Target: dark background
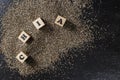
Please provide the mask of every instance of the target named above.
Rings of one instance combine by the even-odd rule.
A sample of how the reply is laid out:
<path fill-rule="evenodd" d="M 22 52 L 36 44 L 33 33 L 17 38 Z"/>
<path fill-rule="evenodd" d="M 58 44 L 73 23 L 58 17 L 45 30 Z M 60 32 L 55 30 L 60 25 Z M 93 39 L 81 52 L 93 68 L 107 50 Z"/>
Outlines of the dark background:
<path fill-rule="evenodd" d="M 120 0 L 93 0 L 93 4 L 94 9 L 90 9 L 84 8 L 83 11 L 83 16 L 85 17 L 79 17 L 84 20 L 82 21 L 85 23 L 91 25 L 91 30 L 93 30 L 94 36 L 95 38 L 94 43 L 90 43 L 96 47 L 82 52 L 85 54 L 85 63 L 83 63 L 83 58 L 80 54 L 78 58 L 74 58 L 75 60 L 73 68 L 74 66 L 74 68 L 70 70 L 68 68 L 67 70 L 63 68 L 63 71 L 65 71 L 65 74 L 61 74 L 57 76 L 54 76 L 54 74 L 58 74 L 60 72 L 58 71 L 55 73 L 47 74 L 49 73 L 31 75 L 26 77 L 23 77 L 18 74 L 17 71 L 13 70 L 10 70 L 4 60 L 4 55 L 1 54 L 0 57 L 0 80 L 45 80 L 43 79 L 50 80 L 120 80 Z M 7 9 L 8 5 L 13 1 L 11 0 L 0 0 L 0 3 L 4 3 L 4 6 L 6 7 L 0 8 L 0 17 L 2 17 Z M 72 48 L 69 52 L 72 54 L 73 53 L 79 53 L 79 49 L 75 51 L 72 51 Z M 93 24 L 85 22 L 89 19 L 92 23 Z M 98 19 L 98 21 L 94 21 L 93 19 Z M 93 25 L 97 25 L 99 27 L 97 27 Z M 0 25 L 0 29 L 1 27 L 3 25 Z M 64 63 L 64 58 L 63 61 Z M 98 33 L 99 31 L 99 35 Z M 61 66 L 60 64 L 59 66 Z M 92 28 L 93 27 L 95 28 Z M 101 37 L 103 38 L 100 38 Z"/>

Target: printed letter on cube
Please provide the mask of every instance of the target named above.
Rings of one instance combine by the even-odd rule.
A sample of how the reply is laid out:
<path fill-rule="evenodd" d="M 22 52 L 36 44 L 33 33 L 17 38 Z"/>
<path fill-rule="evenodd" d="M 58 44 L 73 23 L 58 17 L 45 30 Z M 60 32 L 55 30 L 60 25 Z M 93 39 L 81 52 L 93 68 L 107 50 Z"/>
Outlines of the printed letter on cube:
<path fill-rule="evenodd" d="M 24 43 L 27 42 L 30 37 L 25 31 L 22 31 L 18 38 L 20 40 Z"/>
<path fill-rule="evenodd" d="M 66 21 L 66 18 L 63 17 L 58 15 L 58 16 L 55 21 L 55 25 L 56 24 L 60 26 L 63 27 Z"/>
<path fill-rule="evenodd" d="M 22 63 L 29 57 L 25 54 L 26 53 L 21 52 L 15 57 Z"/>
<path fill-rule="evenodd" d="M 33 23 L 37 30 L 38 29 L 39 29 L 43 27 L 44 25 L 45 27 L 45 24 L 41 18 L 37 18 L 34 22 L 33 20 Z"/>

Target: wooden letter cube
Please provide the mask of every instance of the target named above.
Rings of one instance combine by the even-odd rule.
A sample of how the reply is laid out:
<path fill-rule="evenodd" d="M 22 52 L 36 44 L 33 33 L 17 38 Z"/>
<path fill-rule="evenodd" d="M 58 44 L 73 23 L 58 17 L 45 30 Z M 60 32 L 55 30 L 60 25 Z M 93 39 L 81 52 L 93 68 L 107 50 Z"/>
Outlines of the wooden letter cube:
<path fill-rule="evenodd" d="M 26 53 L 21 52 L 15 57 L 22 63 L 29 57 L 25 54 Z"/>
<path fill-rule="evenodd" d="M 38 18 L 34 21 L 33 22 L 34 26 L 38 29 L 43 28 L 41 27 L 45 26 L 45 24 L 41 18 Z"/>
<path fill-rule="evenodd" d="M 20 40 L 24 43 L 27 42 L 30 37 L 26 32 L 22 31 L 18 38 Z"/>
<path fill-rule="evenodd" d="M 66 18 L 63 17 L 58 15 L 58 16 L 55 21 L 55 25 L 56 24 L 60 26 L 63 27 L 66 21 Z"/>

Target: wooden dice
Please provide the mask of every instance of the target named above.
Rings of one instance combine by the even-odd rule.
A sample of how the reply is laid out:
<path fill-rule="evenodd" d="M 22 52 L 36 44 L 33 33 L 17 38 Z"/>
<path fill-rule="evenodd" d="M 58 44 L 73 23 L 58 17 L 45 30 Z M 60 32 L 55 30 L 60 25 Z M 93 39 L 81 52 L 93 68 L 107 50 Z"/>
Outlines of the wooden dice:
<path fill-rule="evenodd" d="M 41 28 L 45 26 L 45 24 L 41 18 L 40 17 L 38 18 L 32 22 L 35 27 L 35 28 L 39 30 Z M 30 36 L 29 34 L 28 34 L 24 31 L 22 31 L 18 37 L 18 39 L 24 43 L 25 43 L 29 40 Z M 55 21 L 55 24 L 59 26 L 63 27 L 66 21 L 66 18 L 63 17 L 58 15 Z M 22 63 L 26 62 L 25 61 L 28 57 L 25 53 L 21 51 L 16 57 L 18 60 L 19 61 Z"/>
<path fill-rule="evenodd" d="M 18 39 L 22 41 L 23 43 L 27 42 L 30 37 L 25 31 L 22 31 L 18 37 Z"/>
<path fill-rule="evenodd" d="M 45 24 L 41 18 L 37 18 L 34 22 L 33 20 L 33 23 L 36 28 L 37 30 L 38 28 L 38 30 L 44 26 L 45 26 Z"/>
<path fill-rule="evenodd" d="M 60 26 L 63 27 L 66 21 L 66 18 L 63 17 L 58 15 L 55 21 L 55 25 L 56 24 Z"/>
<path fill-rule="evenodd" d="M 18 61 L 22 62 L 21 63 L 25 62 L 25 61 L 28 57 L 24 52 L 20 52 L 16 57 Z"/>

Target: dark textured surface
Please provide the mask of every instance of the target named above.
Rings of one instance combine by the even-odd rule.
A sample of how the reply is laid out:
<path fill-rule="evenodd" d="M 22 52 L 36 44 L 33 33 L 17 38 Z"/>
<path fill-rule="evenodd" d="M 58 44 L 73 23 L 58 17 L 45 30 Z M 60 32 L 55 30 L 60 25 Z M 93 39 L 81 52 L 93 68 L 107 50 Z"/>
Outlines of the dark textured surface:
<path fill-rule="evenodd" d="M 88 51 L 84 51 L 85 55 L 85 63 L 81 63 L 83 62 L 81 58 L 82 58 L 81 54 L 78 58 L 73 58 L 75 59 L 74 68 L 71 70 L 66 70 L 66 74 L 59 74 L 63 76 L 62 77 L 58 76 L 54 76 L 54 73 L 51 73 L 51 75 L 45 74 L 38 74 L 26 77 L 26 78 L 21 77 L 18 73 L 14 71 L 10 71 L 9 67 L 8 69 L 4 61 L 4 56 L 2 55 L 0 55 L 0 80 L 45 80 L 43 79 L 50 80 L 120 80 L 120 31 L 119 33 L 120 29 L 120 1 L 118 0 L 93 0 L 94 11 L 92 14 L 88 14 L 86 13 L 92 10 L 85 9 L 85 12 L 82 13 L 84 13 L 86 17 L 82 19 L 84 20 L 83 21 L 87 19 L 91 19 L 91 17 L 95 17 L 99 19 L 95 23 L 95 20 L 91 25 L 95 24 L 99 26 L 100 27 L 96 27 L 93 31 L 95 35 L 95 42 L 92 44 L 96 46 L 96 48 L 92 49 L 91 49 Z M 74 51 L 70 51 L 70 53 L 76 53 L 80 51 L 78 50 Z M 0 9 L 0 11 L 2 10 L 2 12 L 3 14 L 5 9 L 1 9 Z M 6 1 L 11 1 L 9 0 L 3 0 L 6 4 Z M 104 36 L 104 38 L 100 39 L 101 36 Z M 99 30 L 100 34 L 96 34 Z M 101 27 L 105 29 L 103 29 L 101 31 Z M 2 1 L 2 0 L 0 0 L 1 3 Z M 64 60 L 63 61 L 64 63 Z M 63 69 L 64 71 L 64 68 Z"/>

